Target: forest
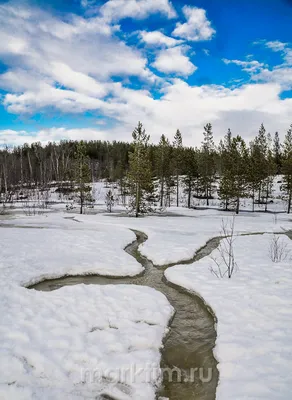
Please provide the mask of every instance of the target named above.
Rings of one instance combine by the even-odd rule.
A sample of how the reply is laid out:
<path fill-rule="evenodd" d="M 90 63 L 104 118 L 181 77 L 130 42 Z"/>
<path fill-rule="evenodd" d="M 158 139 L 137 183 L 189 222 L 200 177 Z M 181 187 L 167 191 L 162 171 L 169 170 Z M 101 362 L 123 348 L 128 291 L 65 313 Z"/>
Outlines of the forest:
<path fill-rule="evenodd" d="M 122 195 L 131 195 L 132 205 L 138 214 L 151 204 L 155 202 L 161 206 L 179 205 L 179 186 L 181 182 L 187 195 L 187 206 L 190 207 L 192 197 L 205 199 L 207 207 L 215 191 L 218 193 L 223 209 L 239 211 L 240 198 L 251 198 L 254 211 L 254 204 L 263 204 L 267 211 L 273 188 L 273 180 L 276 175 L 284 175 L 281 190 L 282 197 L 287 203 L 287 212 L 291 213 L 292 193 L 292 123 L 281 142 L 277 131 L 273 136 L 267 132 L 263 124 L 252 141 L 248 143 L 239 135 L 233 135 L 230 129 L 219 143 L 215 144 L 212 125 L 208 122 L 203 129 L 201 147 L 189 147 L 184 145 L 182 133 L 178 130 L 171 139 L 162 134 L 159 142 L 156 146 L 150 142 L 150 137 L 140 121 L 132 134 L 132 143 L 116 141 L 111 142 L 95 140 L 89 141 L 64 141 L 46 144 L 34 143 L 16 147 L 5 146 L 0 151 L 0 184 L 1 194 L 0 199 L 2 203 L 9 202 L 16 192 L 18 196 L 23 195 L 24 189 L 35 188 L 41 191 L 58 182 L 62 190 L 77 190 L 80 195 L 81 202 L 85 201 L 89 191 L 89 184 L 102 179 L 119 184 Z M 171 197 L 176 199 L 175 204 L 171 204 Z"/>

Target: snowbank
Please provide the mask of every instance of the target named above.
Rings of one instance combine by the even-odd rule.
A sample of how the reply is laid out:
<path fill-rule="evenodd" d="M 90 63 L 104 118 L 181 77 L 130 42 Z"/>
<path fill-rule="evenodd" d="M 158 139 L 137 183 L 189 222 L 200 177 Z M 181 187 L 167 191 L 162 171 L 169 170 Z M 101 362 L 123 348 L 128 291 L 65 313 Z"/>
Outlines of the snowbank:
<path fill-rule="evenodd" d="M 284 235 L 280 239 L 290 253 L 285 261 L 273 263 L 269 257 L 269 248 L 272 235 L 258 235 L 254 236 L 237 237 L 234 244 L 235 258 L 239 269 L 231 279 L 218 279 L 210 271 L 211 266 L 216 267 L 213 261 L 208 257 L 188 266 L 175 266 L 165 271 L 165 276 L 169 281 L 193 291 L 198 292 L 213 309 L 218 319 L 216 348 L 215 355 L 219 362 L 220 381 L 217 390 L 217 400 L 272 399 L 286 400 L 291 397 L 292 379 L 291 380 L 292 354 L 291 332 L 292 328 L 292 262 L 290 258 L 292 254 L 292 242 Z M 210 255 L 218 258 L 218 249 Z"/>
<path fill-rule="evenodd" d="M 18 400 L 33 399 L 75 399 L 94 398 L 105 393 L 123 399 L 154 399 L 156 388 L 160 381 L 160 349 L 173 309 L 164 295 L 150 288 L 130 285 L 107 286 L 83 285 L 62 288 L 52 292 L 39 292 L 23 287 L 45 279 L 68 275 L 97 273 L 107 275 L 134 275 L 142 271 L 142 266 L 122 249 L 135 238 L 134 233 L 122 227 L 101 224 L 94 227 L 56 215 L 8 219 L 0 229 L 0 305 L 1 324 L 0 329 L 0 363 L 1 367 L 0 398 Z"/>
<path fill-rule="evenodd" d="M 22 288 L 1 288 L 1 301 L 0 305 L 1 323 L 0 333 L 1 337 L 0 363 L 1 369 L 0 398 L 17 400 L 32 399 L 93 399 L 102 394 L 116 395 L 121 399 L 143 399 L 147 400 L 155 398 L 155 387 L 159 382 L 160 347 L 172 309 L 164 295 L 150 288 L 126 285 L 108 286 L 79 285 L 74 287 L 65 287 L 53 292 L 39 292 Z M 147 376 L 147 369 L 156 364 L 156 375 Z M 143 373 L 135 374 L 141 367 Z"/>

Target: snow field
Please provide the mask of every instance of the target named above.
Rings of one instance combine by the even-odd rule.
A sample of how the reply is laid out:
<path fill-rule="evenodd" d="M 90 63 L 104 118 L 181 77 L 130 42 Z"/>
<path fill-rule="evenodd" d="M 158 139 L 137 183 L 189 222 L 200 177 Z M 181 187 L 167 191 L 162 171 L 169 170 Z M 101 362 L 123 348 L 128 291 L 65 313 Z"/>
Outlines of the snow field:
<path fill-rule="evenodd" d="M 209 256 L 187 266 L 175 266 L 165 271 L 165 276 L 169 281 L 195 292 L 199 293 L 212 308 L 217 316 L 217 338 L 215 350 L 215 355 L 219 362 L 220 381 L 217 390 L 217 400 L 257 400 L 262 399 L 269 400 L 276 399 L 287 400 L 291 398 L 292 378 L 291 379 L 292 355 L 291 332 L 292 328 L 292 258 L 292 241 L 285 236 L 281 236 L 281 241 L 286 248 L 287 254 L 287 259 L 278 263 L 273 263 L 269 256 L 269 248 L 272 234 L 236 237 L 234 245 L 235 259 L 239 267 L 232 278 L 219 279 L 210 271 L 210 267 L 217 268 Z M 216 250 L 210 255 L 218 259 L 220 254 Z"/>
<path fill-rule="evenodd" d="M 117 396 L 120 400 L 137 399 L 154 399 L 156 389 L 160 381 L 160 349 L 173 309 L 164 295 L 150 288 L 126 285 L 112 286 L 80 285 L 72 287 L 65 287 L 52 292 L 38 292 L 24 287 L 42 280 L 68 275 L 95 273 L 120 276 L 140 273 L 143 269 L 137 261 L 123 250 L 126 245 L 135 239 L 134 233 L 122 227 L 100 224 L 93 227 L 54 214 L 46 216 L 25 217 L 1 221 L 4 226 L 0 227 L 0 313 L 1 317 L 0 332 L 0 361 L 1 369 L 0 398 L 5 400 L 46 399 L 92 399 L 101 394 Z M 10 227 L 13 222 L 19 227 Z"/>

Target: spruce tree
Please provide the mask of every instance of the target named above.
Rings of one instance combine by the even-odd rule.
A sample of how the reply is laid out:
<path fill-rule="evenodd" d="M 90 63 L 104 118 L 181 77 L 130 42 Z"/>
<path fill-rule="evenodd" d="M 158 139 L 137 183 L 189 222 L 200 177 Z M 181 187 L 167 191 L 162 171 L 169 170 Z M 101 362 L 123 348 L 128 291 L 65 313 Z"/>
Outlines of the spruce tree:
<path fill-rule="evenodd" d="M 263 182 L 263 187 L 265 195 L 265 213 L 268 209 L 268 198 L 272 195 L 274 176 L 276 175 L 277 167 L 274 160 L 272 148 L 272 139 L 270 134 L 268 134 L 267 137 L 267 147 L 265 161 L 266 172 L 266 177 Z"/>
<path fill-rule="evenodd" d="M 159 144 L 157 150 L 157 169 L 160 188 L 160 207 L 163 207 L 164 203 L 165 187 L 171 174 L 170 169 L 170 144 L 168 139 L 166 138 L 164 134 L 163 134 L 160 139 Z"/>
<path fill-rule="evenodd" d="M 189 148 L 185 148 L 184 153 L 184 176 L 183 181 L 185 185 L 186 189 L 185 188 L 187 195 L 187 207 L 190 208 L 191 206 L 191 202 L 192 192 L 194 188 L 194 186 L 197 181 L 199 175 L 198 166 L 198 158 L 199 152 L 190 146 Z"/>
<path fill-rule="evenodd" d="M 133 142 L 133 150 L 129 154 L 129 171 L 128 176 L 131 188 L 132 195 L 134 203 L 133 207 L 135 210 L 135 214 L 137 218 L 142 209 L 142 204 L 145 199 L 145 195 L 151 191 L 152 183 L 152 178 L 151 165 L 149 157 L 149 150 L 148 145 L 150 137 L 146 132 L 141 122 L 139 122 L 137 127 L 134 130 L 132 134 Z"/>
<path fill-rule="evenodd" d="M 254 147 L 256 148 L 256 152 L 254 156 L 255 158 L 255 167 L 259 185 L 258 188 L 258 201 L 259 203 L 263 202 L 262 195 L 263 184 L 268 175 L 267 174 L 267 158 L 268 144 L 266 132 L 265 128 L 262 123 L 258 133 L 254 141 Z"/>
<path fill-rule="evenodd" d="M 280 174 L 281 173 L 282 161 L 281 147 L 280 140 L 278 132 L 275 132 L 273 143 L 273 154 L 274 162 L 276 166 L 276 174 Z"/>
<path fill-rule="evenodd" d="M 200 178 L 200 185 L 205 197 L 207 200 L 207 205 L 209 205 L 209 199 L 212 193 L 212 186 L 215 180 L 215 174 L 216 170 L 215 163 L 215 147 L 213 138 L 212 125 L 208 122 L 205 127 L 203 132 L 204 138 L 202 144 L 200 158 L 199 166 Z"/>
<path fill-rule="evenodd" d="M 174 153 L 174 157 L 173 159 L 174 163 L 174 167 L 176 182 L 176 202 L 177 208 L 179 205 L 179 176 L 181 173 L 183 157 L 183 151 L 182 153 L 183 148 L 182 137 L 180 130 L 178 129 L 175 134 L 173 143 Z"/>
<path fill-rule="evenodd" d="M 246 166 L 248 161 L 248 151 L 244 140 L 238 135 L 232 139 L 230 130 L 229 131 L 225 138 L 223 157 L 223 167 L 219 191 L 220 195 L 225 201 L 225 209 L 227 209 L 230 201 L 234 201 L 236 214 L 240 213 L 239 212 L 240 198 L 247 196 L 248 184 L 248 179 Z"/>
<path fill-rule="evenodd" d="M 290 213 L 291 209 L 292 195 L 292 125 L 291 123 L 290 127 L 287 132 L 283 145 L 283 167 L 284 183 L 282 188 L 284 192 L 287 199 L 288 204 L 287 209 L 287 213 Z"/>
<path fill-rule="evenodd" d="M 219 195 L 220 199 L 224 201 L 224 209 L 227 211 L 231 200 L 233 195 L 233 191 L 232 188 L 233 184 L 233 180 L 231 174 L 232 163 L 231 148 L 232 133 L 229 128 L 227 133 L 224 137 L 223 141 L 221 140 L 219 145 L 220 161 L 220 178 Z"/>

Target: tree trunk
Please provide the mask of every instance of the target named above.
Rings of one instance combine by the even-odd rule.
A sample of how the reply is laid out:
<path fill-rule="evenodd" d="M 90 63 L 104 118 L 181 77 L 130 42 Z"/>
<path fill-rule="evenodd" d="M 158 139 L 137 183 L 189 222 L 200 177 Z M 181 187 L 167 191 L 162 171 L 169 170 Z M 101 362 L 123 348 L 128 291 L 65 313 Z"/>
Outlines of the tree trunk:
<path fill-rule="evenodd" d="M 265 212 L 267 212 L 268 208 L 268 201 L 269 187 L 268 182 L 267 184 L 266 195 L 265 208 Z"/>
<path fill-rule="evenodd" d="M 81 190 L 80 197 L 80 214 L 83 214 L 83 193 Z"/>
<path fill-rule="evenodd" d="M 27 155 L 29 167 L 30 177 L 30 183 L 32 183 L 33 179 L 32 167 L 31 162 L 29 151 L 30 151 L 28 148 L 27 153 Z"/>
<path fill-rule="evenodd" d="M 160 200 L 160 207 L 163 207 L 164 189 L 164 181 L 163 177 L 161 181 L 161 185 Z"/>
<path fill-rule="evenodd" d="M 188 195 L 188 208 L 190 208 L 191 198 L 191 183 L 189 180 Z"/>
<path fill-rule="evenodd" d="M 236 214 L 239 214 L 239 197 L 237 197 L 236 206 Z"/>
<path fill-rule="evenodd" d="M 179 176 L 177 173 L 177 208 L 179 205 Z"/>
<path fill-rule="evenodd" d="M 291 188 L 289 192 L 288 203 L 288 208 L 287 213 L 290 214 L 291 208 L 292 195 L 292 191 Z"/>
<path fill-rule="evenodd" d="M 255 210 L 255 189 L 253 188 L 252 203 L 252 212 L 256 211 Z"/>
<path fill-rule="evenodd" d="M 138 217 L 139 213 L 139 205 L 140 201 L 139 196 L 140 190 L 139 185 L 137 182 L 136 189 L 136 218 Z"/>
<path fill-rule="evenodd" d="M 24 182 L 23 175 L 23 151 L 21 147 L 20 154 L 20 164 L 21 180 L 21 191 L 23 188 L 23 180 Z"/>
<path fill-rule="evenodd" d="M 259 187 L 258 198 L 258 204 L 262 203 L 261 202 L 261 183 Z"/>

